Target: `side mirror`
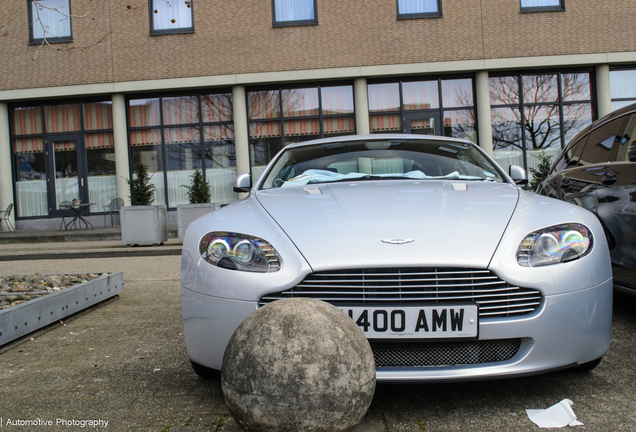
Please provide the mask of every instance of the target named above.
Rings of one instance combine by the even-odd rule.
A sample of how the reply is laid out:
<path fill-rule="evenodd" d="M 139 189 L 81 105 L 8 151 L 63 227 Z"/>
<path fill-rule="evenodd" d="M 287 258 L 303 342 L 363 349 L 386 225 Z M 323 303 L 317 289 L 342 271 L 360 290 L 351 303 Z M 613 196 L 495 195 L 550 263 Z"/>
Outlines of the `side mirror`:
<path fill-rule="evenodd" d="M 511 165 L 509 168 L 509 174 L 513 181 L 518 185 L 526 185 L 528 182 L 526 171 L 521 167 L 516 165 Z"/>
<path fill-rule="evenodd" d="M 251 177 L 250 173 L 242 173 L 236 177 L 236 178 L 233 190 L 238 193 L 249 192 L 252 186 L 251 181 Z"/>

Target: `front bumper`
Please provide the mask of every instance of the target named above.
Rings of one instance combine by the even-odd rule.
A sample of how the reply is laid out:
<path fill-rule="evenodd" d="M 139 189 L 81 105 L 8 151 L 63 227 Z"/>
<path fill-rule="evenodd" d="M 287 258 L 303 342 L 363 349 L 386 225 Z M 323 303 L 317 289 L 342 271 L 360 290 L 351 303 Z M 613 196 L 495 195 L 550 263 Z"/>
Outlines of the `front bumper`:
<path fill-rule="evenodd" d="M 505 361 L 467 365 L 412 368 L 378 368 L 376 372 L 378 381 L 448 381 L 502 378 L 540 373 L 586 363 L 602 357 L 609 349 L 611 330 L 613 283 L 610 279 L 594 287 L 578 291 L 544 297 L 543 306 L 533 314 L 517 317 L 481 320 L 479 330 L 479 340 L 521 339 L 521 346 L 516 355 Z M 256 302 L 233 300 L 201 294 L 182 287 L 182 303 L 185 337 L 188 354 L 193 362 L 215 369 L 221 369 L 225 348 L 234 331 L 243 320 L 258 307 Z"/>

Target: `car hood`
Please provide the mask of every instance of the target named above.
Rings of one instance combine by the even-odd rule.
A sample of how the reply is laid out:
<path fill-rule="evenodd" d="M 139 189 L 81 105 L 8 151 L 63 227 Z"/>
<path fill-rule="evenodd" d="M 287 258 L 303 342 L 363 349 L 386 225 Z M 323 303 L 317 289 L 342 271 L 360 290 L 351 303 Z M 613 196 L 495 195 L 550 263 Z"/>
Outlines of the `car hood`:
<path fill-rule="evenodd" d="M 519 199 L 519 188 L 510 184 L 482 182 L 385 180 L 350 183 L 323 184 L 312 186 L 281 188 L 257 191 L 255 197 L 295 244 L 315 272 L 338 268 L 388 267 L 397 266 L 432 266 L 436 265 L 487 268 Z"/>

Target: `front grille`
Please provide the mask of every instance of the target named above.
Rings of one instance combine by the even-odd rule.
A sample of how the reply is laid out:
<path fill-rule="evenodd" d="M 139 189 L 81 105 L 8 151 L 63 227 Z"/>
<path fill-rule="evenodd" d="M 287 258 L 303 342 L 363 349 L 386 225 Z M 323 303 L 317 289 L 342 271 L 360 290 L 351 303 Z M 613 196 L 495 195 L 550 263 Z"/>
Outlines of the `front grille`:
<path fill-rule="evenodd" d="M 379 305 L 414 305 L 456 302 L 474 302 L 479 304 L 479 317 L 504 317 L 532 313 L 539 307 L 542 301 L 542 294 L 538 290 L 519 287 L 506 283 L 490 270 L 446 268 L 383 268 L 379 269 L 362 269 L 319 272 L 308 275 L 303 281 L 293 288 L 280 292 L 264 295 L 260 301 L 261 305 L 280 299 L 296 297 L 315 298 L 334 304 Z"/>
<path fill-rule="evenodd" d="M 376 367 L 392 367 L 397 368 L 466 365 L 506 361 L 512 358 L 519 350 L 521 343 L 521 339 L 504 339 L 502 340 L 488 340 L 445 342 L 418 342 L 370 341 L 375 360 Z"/>

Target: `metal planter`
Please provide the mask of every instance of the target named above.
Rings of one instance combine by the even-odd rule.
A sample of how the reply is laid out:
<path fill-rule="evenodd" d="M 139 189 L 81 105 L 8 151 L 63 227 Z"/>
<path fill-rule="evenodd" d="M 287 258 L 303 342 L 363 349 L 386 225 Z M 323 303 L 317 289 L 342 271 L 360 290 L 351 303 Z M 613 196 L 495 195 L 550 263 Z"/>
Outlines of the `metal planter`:
<path fill-rule="evenodd" d="M 5 344 L 73 314 L 123 292 L 124 288 L 123 272 L 113 272 L 95 279 L 55 292 L 40 297 L 0 311 L 0 345 Z"/>
<path fill-rule="evenodd" d="M 167 220 L 167 209 L 166 205 L 150 205 L 148 206 L 125 206 L 120 209 L 122 233 L 122 243 L 126 245 L 153 244 L 157 245 L 162 244 L 168 239 Z"/>
<path fill-rule="evenodd" d="M 177 206 L 178 228 L 178 238 L 179 242 L 183 243 L 185 233 L 189 224 L 198 218 L 215 210 L 216 210 L 216 204 L 212 203 L 202 203 L 200 204 L 193 204 L 179 205 Z"/>

